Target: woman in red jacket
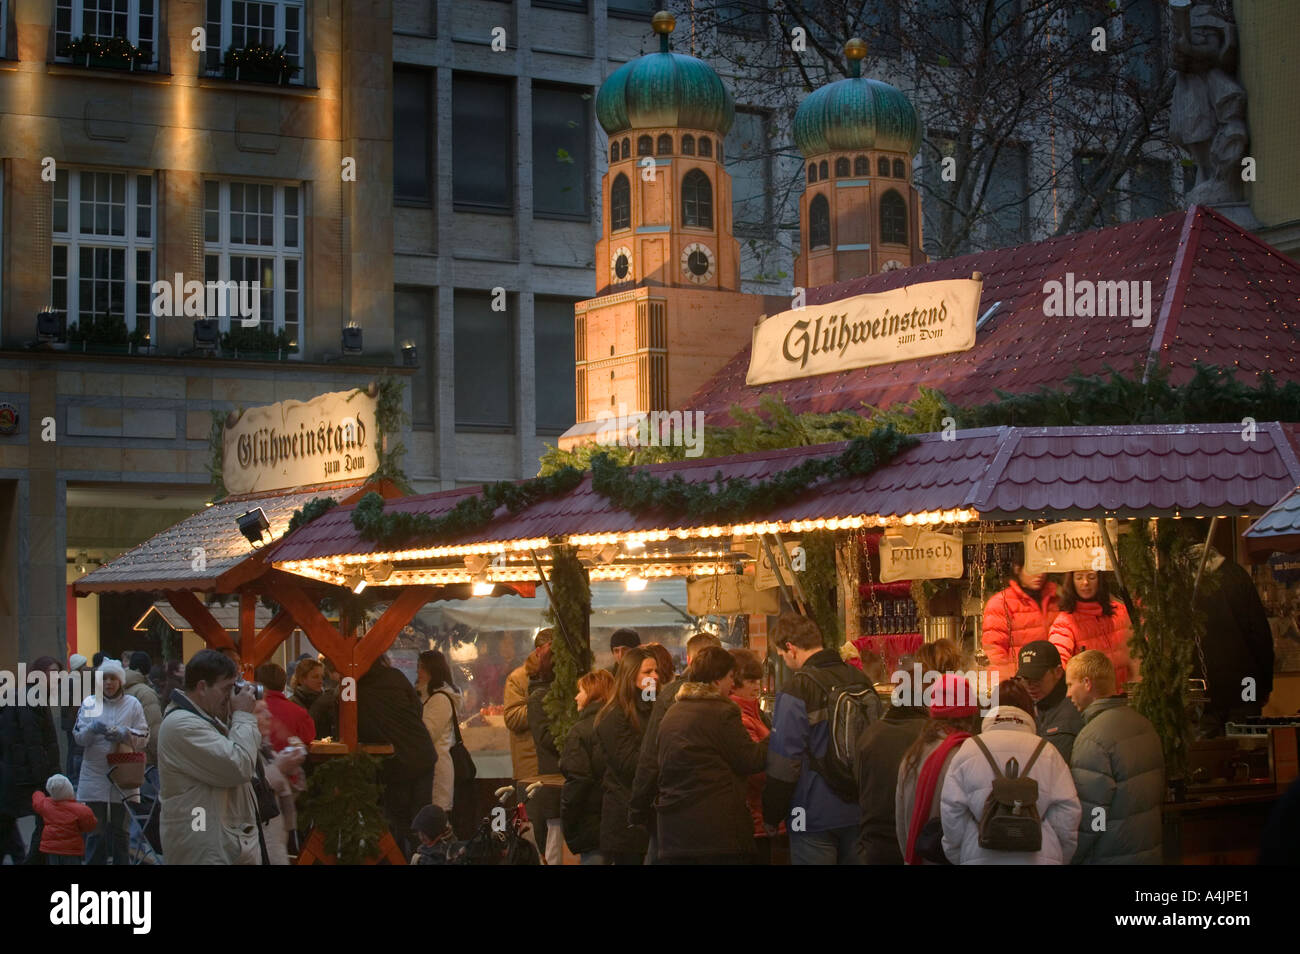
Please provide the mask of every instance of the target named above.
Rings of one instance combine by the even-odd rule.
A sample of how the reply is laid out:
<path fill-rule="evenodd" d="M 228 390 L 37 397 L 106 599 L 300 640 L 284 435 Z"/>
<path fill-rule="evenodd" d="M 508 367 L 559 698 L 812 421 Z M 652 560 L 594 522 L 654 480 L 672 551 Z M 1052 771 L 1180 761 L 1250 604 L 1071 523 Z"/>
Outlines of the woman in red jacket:
<path fill-rule="evenodd" d="M 1049 641 L 1057 647 L 1063 666 L 1073 657 L 1086 649 L 1104 652 L 1116 668 L 1116 685 L 1121 688 L 1126 681 L 1137 676 L 1137 665 L 1129 656 L 1130 619 L 1125 604 L 1110 597 L 1109 574 L 1092 571 L 1080 571 L 1067 574 L 1060 602 L 1061 611 L 1051 626 Z"/>
<path fill-rule="evenodd" d="M 1007 588 L 996 593 L 988 600 L 984 611 L 981 642 L 991 666 L 997 669 L 1001 682 L 1016 676 L 1019 650 L 1027 643 L 1047 639 L 1051 624 L 1059 609 L 1056 584 L 1048 580 L 1045 574 L 1025 574 L 1023 545 L 1016 544 L 1016 552 L 1012 558 L 1012 577 Z"/>

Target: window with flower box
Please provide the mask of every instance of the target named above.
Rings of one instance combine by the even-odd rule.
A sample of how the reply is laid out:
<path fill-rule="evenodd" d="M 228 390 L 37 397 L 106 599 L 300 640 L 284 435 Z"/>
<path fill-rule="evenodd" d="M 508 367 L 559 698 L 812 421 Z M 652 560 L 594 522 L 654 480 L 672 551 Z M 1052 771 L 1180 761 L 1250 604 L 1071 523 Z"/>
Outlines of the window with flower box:
<path fill-rule="evenodd" d="M 153 176 L 146 173 L 58 169 L 53 192 L 51 306 L 67 313 L 69 326 L 77 324 L 84 336 L 92 326 L 99 326 L 101 343 L 126 345 L 126 335 L 134 333 L 139 344 L 147 333 L 152 338 L 151 289 L 154 278 L 156 232 Z"/>
<path fill-rule="evenodd" d="M 242 80 L 299 84 L 304 83 L 304 5 L 302 0 L 206 0 L 206 41 L 204 69 L 207 74 Z"/>
<path fill-rule="evenodd" d="M 301 354 L 301 321 L 303 274 L 303 193 L 299 186 L 257 182 L 204 180 L 204 204 L 205 282 L 259 282 L 260 326 L 244 328 L 237 316 L 239 301 L 228 300 L 224 316 L 218 314 L 222 331 L 241 338 L 259 338 L 267 347 L 246 345 L 237 350 L 270 352 L 283 349 Z"/>
<path fill-rule="evenodd" d="M 55 11 L 56 56 L 58 60 L 91 67 L 152 70 L 157 68 L 157 0 L 57 0 Z"/>

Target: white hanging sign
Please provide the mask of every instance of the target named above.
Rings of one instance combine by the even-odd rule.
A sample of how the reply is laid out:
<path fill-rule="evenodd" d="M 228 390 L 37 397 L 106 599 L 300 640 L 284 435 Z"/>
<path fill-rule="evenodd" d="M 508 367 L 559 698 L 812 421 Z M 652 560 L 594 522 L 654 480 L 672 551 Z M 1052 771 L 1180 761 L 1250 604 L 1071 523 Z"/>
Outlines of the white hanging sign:
<path fill-rule="evenodd" d="M 961 578 L 963 572 L 962 537 L 923 529 L 910 531 L 889 530 L 882 538 L 879 549 L 881 582 L 904 580 Z"/>
<path fill-rule="evenodd" d="M 1108 571 L 1113 570 L 1097 521 L 1064 521 L 1047 525 L 1026 532 L 1024 544 L 1026 562 L 1024 570 L 1027 574 L 1056 573 L 1083 571 Z M 1108 534 L 1113 545 L 1117 538 L 1117 521 L 1107 520 Z"/>

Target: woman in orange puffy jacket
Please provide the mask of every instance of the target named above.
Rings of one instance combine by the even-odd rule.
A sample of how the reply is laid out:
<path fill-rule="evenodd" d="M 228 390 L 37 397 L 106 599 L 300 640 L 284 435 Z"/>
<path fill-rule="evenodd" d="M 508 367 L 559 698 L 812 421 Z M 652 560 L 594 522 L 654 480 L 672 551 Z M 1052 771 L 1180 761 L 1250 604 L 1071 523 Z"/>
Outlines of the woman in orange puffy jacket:
<path fill-rule="evenodd" d="M 1018 668 L 1018 652 L 1026 643 L 1047 639 L 1051 624 L 1059 610 L 1056 585 L 1048 580 L 1045 574 L 1025 574 L 1023 564 L 1023 548 L 1012 562 L 1012 578 L 1008 587 L 994 594 L 986 604 L 983 619 L 981 642 L 991 666 L 996 667 L 1001 681 L 1014 677 Z"/>
<path fill-rule="evenodd" d="M 1048 638 L 1058 649 L 1063 666 L 1072 656 L 1087 650 L 1098 650 L 1106 654 L 1116 668 L 1116 686 L 1122 688 L 1126 680 L 1137 677 L 1137 664 L 1129 655 L 1130 619 L 1125 604 L 1110 597 L 1109 574 L 1092 571 L 1080 571 L 1067 574 L 1060 602 L 1061 611 L 1053 623 Z"/>

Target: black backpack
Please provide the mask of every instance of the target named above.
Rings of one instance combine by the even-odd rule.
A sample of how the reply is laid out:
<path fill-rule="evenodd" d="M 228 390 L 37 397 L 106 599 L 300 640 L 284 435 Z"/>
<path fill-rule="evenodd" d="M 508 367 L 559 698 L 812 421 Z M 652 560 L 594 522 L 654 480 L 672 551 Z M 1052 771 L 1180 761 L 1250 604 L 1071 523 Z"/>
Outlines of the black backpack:
<path fill-rule="evenodd" d="M 882 716 L 882 704 L 871 683 L 865 680 L 846 680 L 829 669 L 800 669 L 798 675 L 806 675 L 824 694 L 829 737 L 825 754 L 822 758 L 810 757 L 811 765 L 839 798 L 847 802 L 856 803 L 858 799 L 858 784 L 854 765 L 857 741 L 868 726 Z"/>
<path fill-rule="evenodd" d="M 1014 756 L 1007 760 L 1005 774 L 1001 771 L 985 743 L 977 735 L 972 738 L 993 769 L 992 790 L 986 801 L 978 828 L 978 843 L 981 848 L 1000 851 L 1037 852 L 1042 846 L 1041 820 L 1037 811 L 1038 782 L 1027 776 L 1047 743 L 1041 738 L 1022 773 L 1018 769 L 1019 762 Z"/>

